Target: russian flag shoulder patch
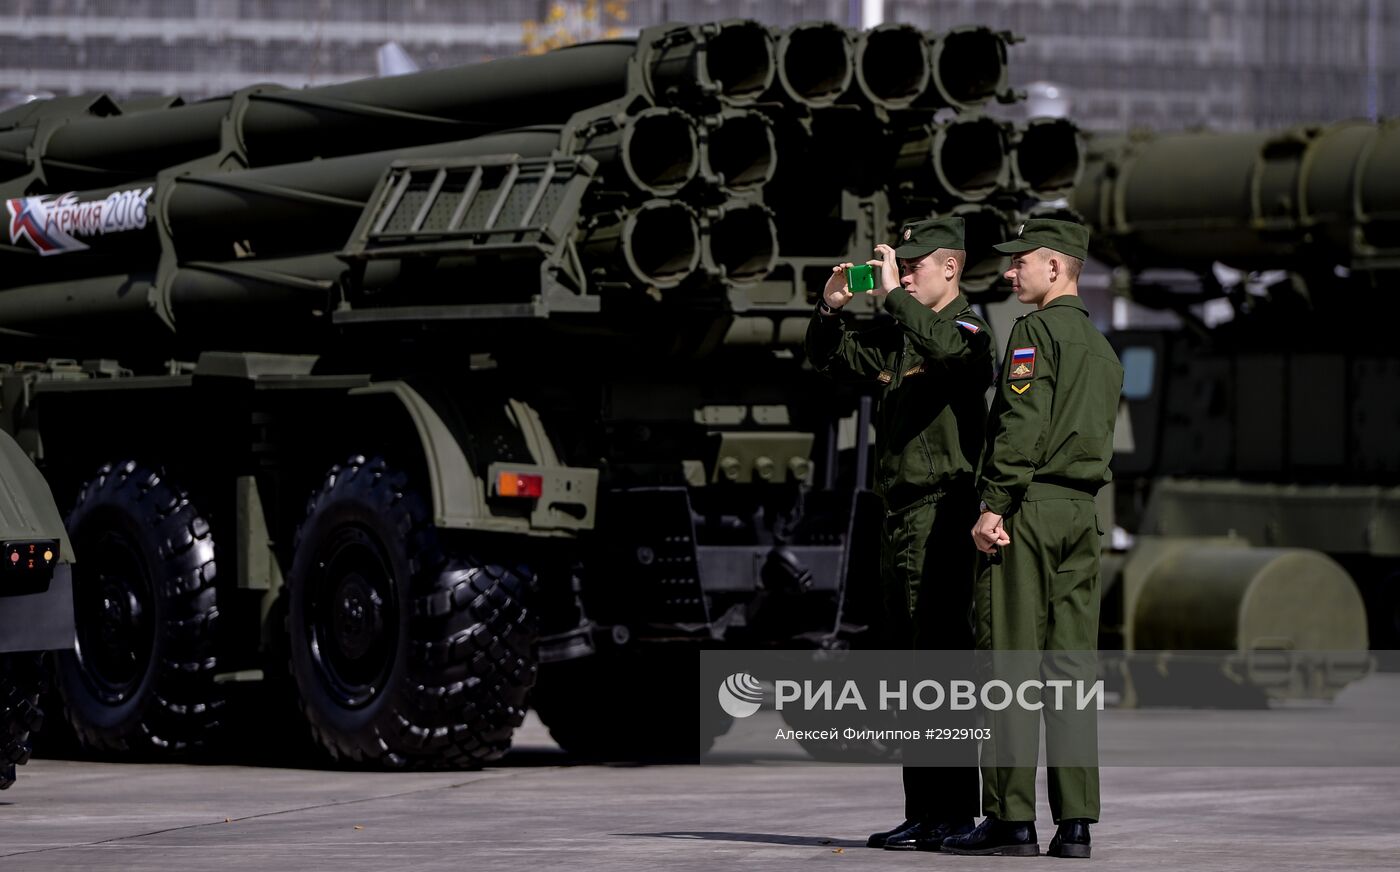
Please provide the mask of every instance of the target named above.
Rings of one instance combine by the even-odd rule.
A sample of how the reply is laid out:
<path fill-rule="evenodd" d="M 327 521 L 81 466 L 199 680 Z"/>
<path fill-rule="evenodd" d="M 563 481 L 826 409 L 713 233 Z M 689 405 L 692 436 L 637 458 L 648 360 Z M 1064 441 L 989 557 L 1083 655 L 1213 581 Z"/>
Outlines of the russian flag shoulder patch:
<path fill-rule="evenodd" d="M 980 328 L 976 325 L 972 323 L 960 320 L 956 320 L 955 323 L 974 334 L 979 332 Z"/>
<path fill-rule="evenodd" d="M 1010 362 L 1010 368 L 1008 372 L 1008 379 L 1011 380 L 1031 378 L 1034 373 L 1037 349 L 1033 346 L 1013 349 Z"/>

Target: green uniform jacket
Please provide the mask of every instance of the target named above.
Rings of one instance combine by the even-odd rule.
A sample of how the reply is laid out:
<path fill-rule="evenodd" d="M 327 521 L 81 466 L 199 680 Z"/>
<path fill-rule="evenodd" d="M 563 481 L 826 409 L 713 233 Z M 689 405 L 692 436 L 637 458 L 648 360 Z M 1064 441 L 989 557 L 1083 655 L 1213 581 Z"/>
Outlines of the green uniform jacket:
<path fill-rule="evenodd" d="M 815 313 L 806 334 L 806 353 L 813 366 L 826 374 L 850 376 L 883 385 L 877 418 L 877 458 L 876 491 L 883 496 L 888 510 L 897 511 L 962 480 L 971 485 L 984 439 L 986 415 L 985 393 L 992 380 L 991 332 L 961 294 L 937 313 L 923 305 L 902 288 L 887 294 L 883 307 L 895 320 L 859 331 L 846 324 L 842 316 Z"/>
<path fill-rule="evenodd" d="M 1092 494 L 1111 479 L 1109 466 L 1123 370 L 1110 344 L 1093 324 L 1080 298 L 1071 295 L 1054 299 L 1043 308 L 1018 318 L 1011 331 L 1005 365 L 998 379 L 987 436 L 987 448 L 978 489 L 988 509 L 1002 516 L 1016 510 L 1033 481 L 1044 488 L 1061 487 Z"/>

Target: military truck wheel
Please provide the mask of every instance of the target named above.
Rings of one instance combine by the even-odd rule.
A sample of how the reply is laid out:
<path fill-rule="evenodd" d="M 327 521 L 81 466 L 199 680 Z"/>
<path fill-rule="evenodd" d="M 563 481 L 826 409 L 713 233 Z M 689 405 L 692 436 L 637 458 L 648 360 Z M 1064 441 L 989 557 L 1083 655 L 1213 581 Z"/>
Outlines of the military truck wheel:
<path fill-rule="evenodd" d="M 38 703 L 41 686 L 41 655 L 28 653 L 0 654 L 0 790 L 9 788 L 15 782 L 17 766 L 28 761 L 32 748 L 30 738 L 42 726 L 43 714 Z"/>
<path fill-rule="evenodd" d="M 734 720 L 716 708 L 702 708 L 696 681 L 699 672 L 698 649 L 659 645 L 600 653 L 582 658 L 542 665 L 539 684 L 532 695 L 532 705 L 560 747 L 574 755 L 591 759 L 647 761 L 692 762 L 712 747 L 716 739 L 730 730 Z"/>
<path fill-rule="evenodd" d="M 79 559 L 74 565 L 75 650 L 57 655 L 58 686 L 68 720 L 83 746 L 102 751 L 163 752 L 184 750 L 206 744 L 218 727 L 225 696 L 213 679 L 217 664 L 215 635 L 219 614 L 215 577 L 214 543 L 209 525 L 185 492 L 159 471 L 129 461 L 103 466 L 96 477 L 84 485 L 65 523 Z"/>
<path fill-rule="evenodd" d="M 535 679 L 535 616 L 528 603 L 534 575 L 525 566 L 445 553 L 422 497 L 408 487 L 407 476 L 380 460 L 357 457 L 332 470 L 309 504 L 307 517 L 300 528 L 286 594 L 291 673 L 298 703 L 317 743 L 337 760 L 392 766 L 473 766 L 502 755 L 525 714 L 525 698 Z"/>

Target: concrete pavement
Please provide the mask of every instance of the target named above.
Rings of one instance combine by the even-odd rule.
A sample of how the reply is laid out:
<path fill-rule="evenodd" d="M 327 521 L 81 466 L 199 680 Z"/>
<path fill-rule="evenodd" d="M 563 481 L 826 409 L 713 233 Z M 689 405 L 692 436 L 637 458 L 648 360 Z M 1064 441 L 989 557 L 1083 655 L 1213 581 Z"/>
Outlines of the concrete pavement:
<path fill-rule="evenodd" d="M 967 858 L 865 849 L 864 835 L 898 822 L 900 775 L 895 767 L 819 765 L 797 759 L 756 761 L 733 755 L 730 762 L 695 766 L 579 765 L 561 753 L 533 716 L 518 735 L 517 750 L 498 765 L 476 773 L 372 773 L 225 765 L 125 764 L 38 759 L 22 769 L 19 784 L 0 796 L 0 867 L 5 871 L 119 869 L 180 870 L 491 870 L 534 872 L 545 866 L 571 870 L 789 868 L 915 869 L 924 868 L 1024 869 L 1062 862 L 1050 859 Z M 1400 768 L 1106 768 L 1103 772 L 1105 821 L 1094 828 L 1094 869 L 1395 869 L 1400 861 Z M 1052 835 L 1041 777 L 1042 850 Z"/>

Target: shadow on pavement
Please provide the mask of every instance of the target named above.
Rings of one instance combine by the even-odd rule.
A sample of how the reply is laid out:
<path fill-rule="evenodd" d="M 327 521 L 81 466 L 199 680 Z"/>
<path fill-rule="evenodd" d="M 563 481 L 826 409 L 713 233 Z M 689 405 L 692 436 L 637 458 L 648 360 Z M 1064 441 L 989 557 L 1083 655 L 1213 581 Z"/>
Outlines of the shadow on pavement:
<path fill-rule="evenodd" d="M 243 745 L 226 741 L 220 746 L 164 755 L 89 751 L 72 743 L 45 742 L 36 740 L 34 756 L 38 758 L 88 762 L 144 764 L 161 763 L 202 766 L 239 766 L 334 771 L 391 771 L 373 765 L 329 760 L 321 750 L 300 741 L 289 741 L 273 746 L 254 744 Z M 596 762 L 574 757 L 557 748 L 529 747 L 509 751 L 504 757 L 477 768 L 459 767 L 457 771 L 467 772 L 497 769 L 554 767 L 592 764 Z M 452 771 L 453 767 L 425 768 L 418 767 L 403 771 Z"/>
<path fill-rule="evenodd" d="M 618 833 L 612 834 L 620 836 L 662 838 L 680 840 L 702 840 L 725 841 L 836 848 L 866 848 L 865 840 L 837 839 L 819 836 L 799 836 L 782 834 L 711 831 L 670 831 L 649 833 Z"/>

